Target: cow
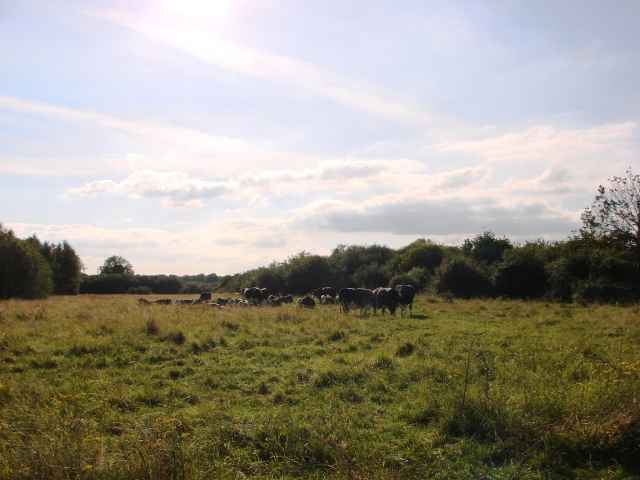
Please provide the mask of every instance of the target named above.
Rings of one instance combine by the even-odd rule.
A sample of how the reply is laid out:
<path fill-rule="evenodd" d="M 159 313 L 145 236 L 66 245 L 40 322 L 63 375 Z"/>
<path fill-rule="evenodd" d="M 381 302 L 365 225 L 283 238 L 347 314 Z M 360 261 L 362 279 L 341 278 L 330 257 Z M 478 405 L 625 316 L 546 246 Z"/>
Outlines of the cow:
<path fill-rule="evenodd" d="M 298 299 L 296 304 L 296 308 L 313 308 L 315 307 L 315 303 L 314 299 L 310 296 L 306 296 Z"/>
<path fill-rule="evenodd" d="M 255 305 L 260 305 L 265 304 L 268 297 L 267 288 L 260 288 L 256 286 L 244 289 L 243 294 L 243 299 L 249 303 Z"/>
<path fill-rule="evenodd" d="M 338 290 L 334 287 L 319 287 L 315 289 L 312 292 L 313 297 L 320 299 L 323 295 L 326 296 L 330 296 L 328 297 L 334 298 L 337 296 Z"/>
<path fill-rule="evenodd" d="M 361 317 L 364 312 L 372 303 L 372 292 L 370 289 L 360 288 L 342 288 L 338 293 L 338 297 L 341 310 L 348 314 L 350 307 L 354 306 L 358 308 Z"/>
<path fill-rule="evenodd" d="M 336 303 L 335 298 L 332 297 L 328 295 L 321 295 L 320 299 L 320 303 L 324 305 L 327 304 L 332 304 L 332 305 Z"/>
<path fill-rule="evenodd" d="M 216 303 L 217 303 L 220 305 L 225 306 L 229 304 L 232 300 L 232 298 L 230 297 L 225 298 L 221 297 L 219 297 L 216 299 Z"/>
<path fill-rule="evenodd" d="M 196 299 L 178 299 L 177 301 L 176 299 L 176 304 L 185 305 L 194 305 L 196 301 Z"/>
<path fill-rule="evenodd" d="M 237 298 L 235 298 L 231 300 L 231 304 L 235 307 L 249 307 L 250 305 L 248 301 L 243 299 Z"/>
<path fill-rule="evenodd" d="M 289 295 L 282 296 L 280 297 L 283 304 L 284 303 L 293 303 L 293 295 L 291 294 L 287 294 Z"/>
<path fill-rule="evenodd" d="M 382 309 L 383 316 L 387 308 L 392 316 L 394 315 L 399 303 L 400 293 L 398 290 L 391 288 L 384 288 L 380 287 L 372 291 L 373 299 L 373 313 L 376 314 L 377 309 Z"/>
<path fill-rule="evenodd" d="M 411 285 L 398 285 L 394 288 L 399 292 L 399 298 L 398 303 L 400 304 L 402 311 L 402 316 L 404 316 L 405 310 L 408 305 L 410 313 L 409 316 L 412 316 L 412 307 L 414 299 L 416 292 L 415 288 Z"/>
<path fill-rule="evenodd" d="M 199 298 L 194 300 L 194 303 L 206 303 L 210 300 L 212 299 L 212 295 L 210 291 L 202 291 Z"/>
<path fill-rule="evenodd" d="M 282 297 L 280 296 L 273 295 L 269 295 L 267 302 L 267 305 L 270 306 L 274 307 L 278 307 L 282 305 Z"/>
<path fill-rule="evenodd" d="M 141 304 L 147 305 L 156 304 L 168 305 L 172 303 L 172 299 L 160 299 L 152 301 L 147 300 L 143 298 L 139 298 L 138 301 Z"/>

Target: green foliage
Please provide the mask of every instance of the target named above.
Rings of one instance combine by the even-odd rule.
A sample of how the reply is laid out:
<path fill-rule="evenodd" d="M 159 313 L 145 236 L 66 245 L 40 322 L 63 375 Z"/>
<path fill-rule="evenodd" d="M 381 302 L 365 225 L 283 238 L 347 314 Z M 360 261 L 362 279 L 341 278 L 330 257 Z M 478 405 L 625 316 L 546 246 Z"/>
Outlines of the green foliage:
<path fill-rule="evenodd" d="M 494 233 L 489 231 L 478 235 L 472 240 L 466 239 L 463 244 L 462 251 L 466 257 L 471 258 L 477 262 L 484 262 L 490 264 L 500 262 L 503 258 L 504 252 L 514 247 L 507 238 L 497 238 Z"/>
<path fill-rule="evenodd" d="M 109 257 L 104 261 L 103 265 L 98 268 L 98 275 L 105 275 L 118 274 L 125 275 L 134 275 L 135 273 L 133 267 L 129 261 L 120 256 L 113 255 Z"/>
<path fill-rule="evenodd" d="M 81 285 L 80 293 L 85 294 L 122 294 L 127 293 L 130 288 L 134 288 L 139 286 L 136 278 L 130 275 L 122 274 L 100 274 L 102 275 L 85 276 Z"/>
<path fill-rule="evenodd" d="M 550 284 L 548 295 L 552 298 L 556 298 L 565 301 L 578 300 L 582 302 L 633 302 L 640 299 L 640 265 L 634 251 L 627 249 L 620 249 L 606 240 L 583 235 L 579 237 L 575 237 L 561 244 L 555 245 L 556 254 L 555 259 L 546 265 L 549 274 Z"/>
<path fill-rule="evenodd" d="M 372 289 L 389 284 L 391 276 L 391 270 L 385 265 L 381 265 L 377 263 L 372 263 L 368 264 L 364 264 L 357 268 L 351 276 L 351 280 L 349 281 L 349 285 L 353 285 L 359 287 Z"/>
<path fill-rule="evenodd" d="M 435 286 L 436 292 L 443 294 L 447 293 L 459 297 L 468 299 L 491 296 L 492 292 L 492 286 L 489 277 L 479 268 L 467 258 L 455 257 L 444 262 L 436 271 Z"/>
<path fill-rule="evenodd" d="M 444 251 L 442 247 L 434 243 L 431 240 L 419 239 L 403 248 L 399 249 L 397 254 L 399 262 L 399 267 L 403 272 L 407 272 L 415 268 L 426 269 L 432 273 L 440 266 L 444 258 Z"/>
<path fill-rule="evenodd" d="M 0 223 L 0 298 L 20 298 L 29 299 L 44 298 L 52 294 L 53 290 L 52 272 L 48 262 L 40 251 L 38 242 L 17 239 L 11 230 L 6 230 Z"/>
<path fill-rule="evenodd" d="M 209 284 L 197 282 L 187 282 L 182 285 L 179 291 L 180 293 L 189 294 L 199 294 L 203 291 L 211 291 L 213 284 Z M 153 293 L 159 293 L 158 291 Z M 170 292 L 173 293 L 178 293 L 176 292 Z"/>
<path fill-rule="evenodd" d="M 177 294 L 183 289 L 183 281 L 177 275 L 157 275 L 155 276 L 149 276 L 147 282 L 141 281 L 142 284 L 149 286 L 154 294 Z"/>
<path fill-rule="evenodd" d="M 547 291 L 548 287 L 548 278 L 544 263 L 536 254 L 535 250 L 526 247 L 507 250 L 504 255 L 504 261 L 497 269 L 494 279 L 495 295 L 511 298 L 521 298 L 521 299 L 542 297 Z"/>
<path fill-rule="evenodd" d="M 345 287 L 358 287 L 375 285 L 375 287 L 387 284 L 391 276 L 386 269 L 387 265 L 391 262 L 394 257 L 394 250 L 386 246 L 382 246 L 375 244 L 369 246 L 339 245 L 333 250 L 329 258 L 331 263 L 336 271 L 337 279 L 338 284 Z M 385 282 L 383 277 L 387 277 Z"/>
<path fill-rule="evenodd" d="M 286 280 L 286 288 L 273 291 L 285 291 L 290 293 L 303 294 L 311 293 L 313 289 L 321 286 L 332 285 L 335 281 L 334 275 L 328 258 L 318 255 L 314 255 L 303 251 L 289 258 L 283 267 L 283 275 Z"/>
<path fill-rule="evenodd" d="M 136 287 L 131 287 L 127 290 L 127 294 L 145 295 L 149 295 L 153 293 L 151 288 L 147 286 L 134 286 Z"/>
<path fill-rule="evenodd" d="M 407 273 L 400 273 L 392 277 L 387 285 L 389 287 L 393 288 L 398 285 L 412 285 L 418 290 L 423 290 L 429 283 L 431 276 L 425 269 L 414 268 Z"/>
<path fill-rule="evenodd" d="M 52 267 L 54 288 L 53 293 L 57 295 L 78 295 L 80 286 L 83 264 L 73 248 L 65 241 L 52 248 L 52 256 L 50 263 Z"/>

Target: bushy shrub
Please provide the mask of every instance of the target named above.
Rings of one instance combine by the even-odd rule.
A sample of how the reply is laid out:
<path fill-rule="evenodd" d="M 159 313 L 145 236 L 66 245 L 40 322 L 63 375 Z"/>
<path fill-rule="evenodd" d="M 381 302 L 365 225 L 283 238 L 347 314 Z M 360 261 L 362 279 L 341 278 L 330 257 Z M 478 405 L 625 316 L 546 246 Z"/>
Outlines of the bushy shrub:
<path fill-rule="evenodd" d="M 127 291 L 127 294 L 146 295 L 150 294 L 152 293 L 152 289 L 150 287 L 146 286 L 138 286 L 134 287 L 130 287 Z"/>
<path fill-rule="evenodd" d="M 542 297 L 547 290 L 548 284 L 547 274 L 545 270 L 544 263 L 531 255 L 527 255 L 524 251 L 509 255 L 505 263 L 498 267 L 494 278 L 495 290 L 495 295 L 511 298 L 535 298 Z"/>
<path fill-rule="evenodd" d="M 492 292 L 491 281 L 480 269 L 467 259 L 458 257 L 447 261 L 437 269 L 435 287 L 437 292 L 441 294 L 445 293 L 449 293 L 462 298 L 472 298 L 490 296 Z"/>

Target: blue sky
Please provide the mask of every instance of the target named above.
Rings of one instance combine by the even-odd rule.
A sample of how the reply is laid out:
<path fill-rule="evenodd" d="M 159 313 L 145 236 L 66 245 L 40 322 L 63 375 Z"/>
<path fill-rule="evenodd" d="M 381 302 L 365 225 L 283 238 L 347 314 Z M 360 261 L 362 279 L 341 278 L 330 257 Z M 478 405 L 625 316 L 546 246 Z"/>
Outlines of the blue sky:
<path fill-rule="evenodd" d="M 22 238 L 34 234 L 51 242 L 69 241 L 91 274 L 111 255 L 124 256 L 140 274 L 239 273 L 304 251 L 326 255 L 338 244 L 405 246 L 419 237 L 454 246 L 486 230 L 520 243 L 530 239 L 563 240 L 581 226 L 580 215 L 592 202 L 601 183 L 638 165 L 640 146 L 640 4 L 636 1 L 410 1 L 158 0 L 154 1 L 0 0 L 0 221 Z"/>

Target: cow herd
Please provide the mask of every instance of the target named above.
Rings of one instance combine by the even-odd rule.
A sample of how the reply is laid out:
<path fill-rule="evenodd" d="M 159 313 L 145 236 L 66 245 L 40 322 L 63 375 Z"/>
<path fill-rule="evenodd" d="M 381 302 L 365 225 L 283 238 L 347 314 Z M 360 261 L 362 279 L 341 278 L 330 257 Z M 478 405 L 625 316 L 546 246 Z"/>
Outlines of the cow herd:
<path fill-rule="evenodd" d="M 348 288 L 320 287 L 313 290 L 312 294 L 299 298 L 296 303 L 296 308 L 315 308 L 317 299 L 321 305 L 332 304 L 339 304 L 341 312 L 348 314 L 351 309 L 357 310 L 361 316 L 371 307 L 375 316 L 377 310 L 381 310 L 384 315 L 387 309 L 391 315 L 395 315 L 397 308 L 401 310 L 402 317 L 408 307 L 410 316 L 412 316 L 412 310 L 416 289 L 411 285 L 399 285 L 394 288 L 387 288 L 381 287 L 373 290 L 364 288 Z M 271 306 L 275 307 L 294 302 L 293 295 L 270 295 L 267 289 L 256 287 L 245 288 L 242 293 L 242 298 L 218 297 L 215 301 L 211 301 L 212 296 L 210 291 L 202 291 L 198 299 L 176 299 L 176 304 L 186 305 L 205 304 L 222 309 L 228 306 L 242 307 L 257 306 Z M 161 304 L 172 304 L 172 299 L 163 299 L 152 301 L 141 298 L 137 301 L 142 305 Z"/>

